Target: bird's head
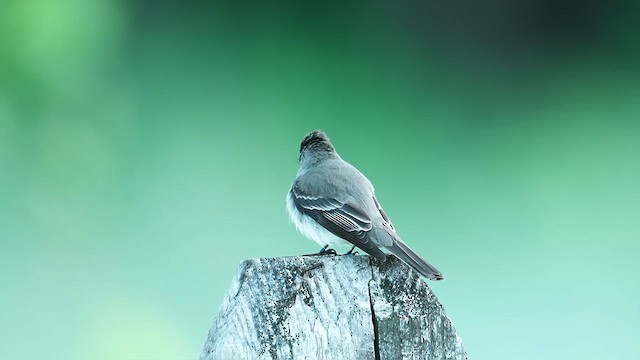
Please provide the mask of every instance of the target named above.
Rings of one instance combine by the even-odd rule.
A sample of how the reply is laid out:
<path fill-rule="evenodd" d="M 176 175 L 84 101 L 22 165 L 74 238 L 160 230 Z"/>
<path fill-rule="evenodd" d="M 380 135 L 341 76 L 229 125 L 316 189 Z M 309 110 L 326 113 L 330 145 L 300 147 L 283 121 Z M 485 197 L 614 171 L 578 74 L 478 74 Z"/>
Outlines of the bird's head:
<path fill-rule="evenodd" d="M 331 143 L 329 139 L 325 133 L 319 130 L 314 130 L 305 136 L 301 142 L 300 147 L 300 162 L 305 157 L 310 154 L 316 155 L 314 157 L 322 158 L 328 155 L 335 154 L 335 149 Z"/>

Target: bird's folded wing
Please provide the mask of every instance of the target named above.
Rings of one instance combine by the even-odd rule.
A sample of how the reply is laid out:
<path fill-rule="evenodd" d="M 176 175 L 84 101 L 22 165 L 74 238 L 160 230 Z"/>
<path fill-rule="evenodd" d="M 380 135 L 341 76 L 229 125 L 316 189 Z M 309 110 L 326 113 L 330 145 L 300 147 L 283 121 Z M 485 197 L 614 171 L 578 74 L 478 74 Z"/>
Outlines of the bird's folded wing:
<path fill-rule="evenodd" d="M 296 183 L 291 189 L 291 197 L 297 209 L 303 213 L 311 217 L 322 226 L 335 235 L 346 240 L 374 257 L 381 259 L 385 258 L 384 253 L 371 241 L 370 234 L 372 227 L 372 221 L 365 213 L 354 205 L 329 197 L 305 193 Z"/>

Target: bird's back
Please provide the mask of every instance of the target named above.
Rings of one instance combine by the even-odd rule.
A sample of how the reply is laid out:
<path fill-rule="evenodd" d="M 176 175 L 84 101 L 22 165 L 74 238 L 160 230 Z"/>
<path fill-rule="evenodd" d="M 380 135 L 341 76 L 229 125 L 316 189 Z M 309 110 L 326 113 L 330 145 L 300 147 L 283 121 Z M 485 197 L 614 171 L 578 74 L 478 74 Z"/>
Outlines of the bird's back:
<path fill-rule="evenodd" d="M 335 159 L 324 159 L 321 164 L 308 168 L 304 173 L 299 173 L 296 181 L 309 195 L 316 196 L 329 197 L 345 203 L 358 202 L 354 205 L 366 206 L 368 208 L 373 205 L 374 188 L 370 181 L 358 170 L 350 164 L 339 158 Z M 370 203 L 362 204 L 358 199 L 371 199 Z M 331 173 L 331 177 L 326 175 Z"/>

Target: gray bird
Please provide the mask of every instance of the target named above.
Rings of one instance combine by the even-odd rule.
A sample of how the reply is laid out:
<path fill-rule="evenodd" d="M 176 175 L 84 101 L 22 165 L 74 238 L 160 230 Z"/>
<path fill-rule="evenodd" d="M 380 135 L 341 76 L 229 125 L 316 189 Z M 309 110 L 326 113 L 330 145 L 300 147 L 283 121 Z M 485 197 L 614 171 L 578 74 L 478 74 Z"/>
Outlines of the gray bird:
<path fill-rule="evenodd" d="M 297 228 L 302 234 L 324 247 L 320 253 L 327 253 L 327 247 L 338 245 L 351 245 L 350 254 L 356 246 L 378 260 L 383 260 L 387 257 L 381 248 L 387 249 L 420 274 L 432 280 L 444 280 L 442 273 L 419 256 L 404 243 L 397 234 L 393 225 L 375 197 L 373 185 L 362 173 L 339 156 L 325 133 L 315 130 L 304 137 L 300 146 L 299 170 L 286 199 L 288 213 Z"/>

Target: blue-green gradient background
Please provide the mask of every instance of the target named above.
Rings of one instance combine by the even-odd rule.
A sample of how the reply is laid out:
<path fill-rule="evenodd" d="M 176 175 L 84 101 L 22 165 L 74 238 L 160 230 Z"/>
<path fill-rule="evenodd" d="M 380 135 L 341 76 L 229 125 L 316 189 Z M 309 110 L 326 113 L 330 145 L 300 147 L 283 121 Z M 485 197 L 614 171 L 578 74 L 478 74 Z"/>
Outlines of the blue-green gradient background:
<path fill-rule="evenodd" d="M 447 309 L 472 359 L 640 359 L 640 262 L 640 30 L 635 2 L 557 1 L 360 1 L 356 2 L 238 1 L 191 2 L 100 0 L 3 0 L 0 11 L 0 359 L 196 359 L 223 295 L 240 261 L 250 257 L 288 256 L 316 251 L 318 246 L 299 235 L 285 214 L 284 197 L 296 173 L 299 141 L 306 132 L 320 127 L 329 134 L 341 155 L 364 172 L 376 186 L 379 198 L 405 241 L 444 272 L 448 280 L 429 284 Z"/>

